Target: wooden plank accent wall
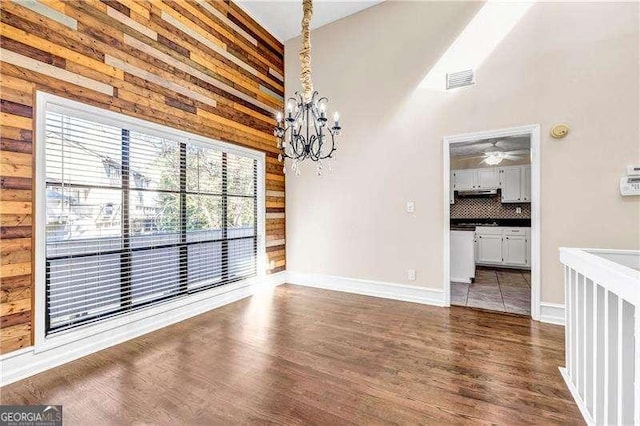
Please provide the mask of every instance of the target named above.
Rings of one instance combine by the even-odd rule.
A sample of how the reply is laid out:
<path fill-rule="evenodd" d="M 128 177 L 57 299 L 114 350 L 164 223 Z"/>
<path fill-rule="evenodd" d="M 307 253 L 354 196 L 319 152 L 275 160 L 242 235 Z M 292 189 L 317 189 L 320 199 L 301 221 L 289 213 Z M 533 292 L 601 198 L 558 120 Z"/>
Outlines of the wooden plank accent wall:
<path fill-rule="evenodd" d="M 32 345 L 33 275 L 33 229 L 34 129 L 35 91 L 40 90 L 186 131 L 266 152 L 266 242 L 269 273 L 285 270 L 285 179 L 277 159 L 278 150 L 272 131 L 274 112 L 283 108 L 283 45 L 234 4 L 228 1 L 204 0 L 85 0 L 81 1 L 41 0 L 16 1 L 0 0 L 0 142 L 0 354 Z"/>

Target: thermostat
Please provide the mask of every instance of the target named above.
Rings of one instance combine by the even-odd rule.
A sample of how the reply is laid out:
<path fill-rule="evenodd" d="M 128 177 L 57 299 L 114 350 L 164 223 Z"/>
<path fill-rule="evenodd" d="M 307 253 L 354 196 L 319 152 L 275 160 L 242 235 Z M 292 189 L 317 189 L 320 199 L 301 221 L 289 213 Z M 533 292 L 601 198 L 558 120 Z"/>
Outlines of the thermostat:
<path fill-rule="evenodd" d="M 640 175 L 635 176 L 625 176 L 620 179 L 620 191 L 621 195 L 625 196 L 640 195 Z"/>
<path fill-rule="evenodd" d="M 627 175 L 630 176 L 639 176 L 640 174 L 640 165 L 628 165 L 627 168 Z"/>

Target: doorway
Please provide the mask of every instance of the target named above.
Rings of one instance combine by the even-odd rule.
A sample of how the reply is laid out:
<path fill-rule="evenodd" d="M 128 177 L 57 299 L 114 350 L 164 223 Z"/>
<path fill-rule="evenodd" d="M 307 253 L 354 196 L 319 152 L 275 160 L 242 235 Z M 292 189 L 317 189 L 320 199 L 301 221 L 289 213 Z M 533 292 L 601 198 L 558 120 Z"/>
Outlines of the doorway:
<path fill-rule="evenodd" d="M 444 280 L 445 306 L 459 305 L 512 313 L 529 315 L 538 321 L 540 317 L 540 141 L 539 125 L 525 126 L 451 136 L 443 138 L 444 190 Z"/>

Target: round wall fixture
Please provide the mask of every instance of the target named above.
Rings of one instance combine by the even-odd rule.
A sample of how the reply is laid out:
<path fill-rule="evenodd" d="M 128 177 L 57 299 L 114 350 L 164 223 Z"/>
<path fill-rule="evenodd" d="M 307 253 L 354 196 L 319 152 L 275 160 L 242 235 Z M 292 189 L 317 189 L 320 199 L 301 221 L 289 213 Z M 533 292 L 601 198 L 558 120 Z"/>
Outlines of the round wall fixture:
<path fill-rule="evenodd" d="M 565 137 L 568 134 L 569 130 L 569 126 L 566 124 L 560 123 L 562 124 L 557 124 L 552 127 L 551 132 L 551 136 L 556 139 L 560 139 Z"/>

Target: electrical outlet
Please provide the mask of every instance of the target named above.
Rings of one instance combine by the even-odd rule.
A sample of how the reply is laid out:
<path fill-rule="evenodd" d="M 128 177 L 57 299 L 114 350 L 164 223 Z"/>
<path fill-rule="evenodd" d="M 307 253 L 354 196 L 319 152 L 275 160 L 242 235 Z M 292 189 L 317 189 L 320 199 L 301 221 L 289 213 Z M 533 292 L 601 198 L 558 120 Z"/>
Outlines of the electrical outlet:
<path fill-rule="evenodd" d="M 275 261 L 273 260 L 272 259 L 269 263 L 269 269 L 275 269 Z"/>
<path fill-rule="evenodd" d="M 408 201 L 406 204 L 406 211 L 409 213 L 414 213 L 415 211 L 415 203 L 412 201 Z"/>
<path fill-rule="evenodd" d="M 417 280 L 416 279 L 416 270 L 414 269 L 409 269 L 407 272 L 407 276 L 408 280 L 413 281 Z"/>
<path fill-rule="evenodd" d="M 520 214 L 522 213 L 522 209 L 521 207 L 517 207 L 516 210 L 516 214 Z"/>

